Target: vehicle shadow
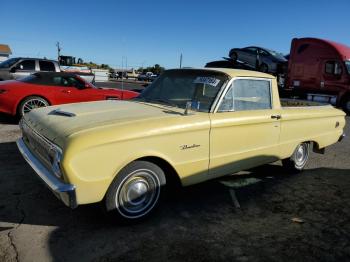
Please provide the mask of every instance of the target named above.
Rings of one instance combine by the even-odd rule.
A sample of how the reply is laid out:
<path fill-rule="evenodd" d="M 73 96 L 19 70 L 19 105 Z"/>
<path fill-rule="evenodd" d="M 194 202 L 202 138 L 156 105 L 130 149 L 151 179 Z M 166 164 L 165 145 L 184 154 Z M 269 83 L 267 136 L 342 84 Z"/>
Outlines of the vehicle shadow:
<path fill-rule="evenodd" d="M 8 115 L 1 113 L 0 114 L 0 124 L 17 125 L 19 121 L 19 119 L 13 116 Z"/>
<path fill-rule="evenodd" d="M 50 227 L 48 248 L 53 261 L 188 261 L 196 260 L 205 261 L 250 260 L 302 260 L 306 257 L 311 261 L 329 256 L 334 260 L 339 260 L 349 252 L 343 247 L 350 244 L 350 226 L 347 219 L 350 215 L 350 170 L 327 168 L 309 169 L 298 175 L 293 175 L 287 172 L 279 165 L 266 165 L 250 170 L 239 176 L 232 176 L 181 189 L 169 195 L 148 219 L 133 225 L 119 224 L 109 220 L 102 214 L 98 205 L 81 206 L 74 210 L 65 207 L 39 180 L 23 159 L 14 143 L 2 143 L 0 149 L 0 222 L 34 226 L 28 239 L 35 238 L 35 232 L 40 233 L 43 228 Z M 241 206 L 240 210 L 234 207 L 229 189 L 234 188 Z M 237 181 L 253 178 L 253 183 L 237 188 Z M 297 224 L 290 221 L 294 217 L 301 217 L 306 223 Z M 0 229 L 4 232 L 11 227 L 7 226 Z"/>

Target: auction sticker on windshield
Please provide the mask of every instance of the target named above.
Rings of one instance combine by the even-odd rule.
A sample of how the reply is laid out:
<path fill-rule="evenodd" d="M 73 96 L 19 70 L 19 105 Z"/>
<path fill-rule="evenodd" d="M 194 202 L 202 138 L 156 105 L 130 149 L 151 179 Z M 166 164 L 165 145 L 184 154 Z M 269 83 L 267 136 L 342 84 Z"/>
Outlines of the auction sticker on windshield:
<path fill-rule="evenodd" d="M 206 84 L 216 87 L 220 81 L 221 80 L 213 77 L 197 77 L 194 81 L 194 83 L 202 84 Z"/>

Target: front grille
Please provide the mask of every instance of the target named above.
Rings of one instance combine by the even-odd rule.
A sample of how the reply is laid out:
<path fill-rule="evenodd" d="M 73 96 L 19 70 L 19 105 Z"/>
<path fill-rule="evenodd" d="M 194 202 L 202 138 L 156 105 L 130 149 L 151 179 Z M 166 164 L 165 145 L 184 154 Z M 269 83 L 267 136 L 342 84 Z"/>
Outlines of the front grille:
<path fill-rule="evenodd" d="M 40 158 L 44 163 L 46 165 L 51 168 L 52 158 L 52 153 L 53 147 L 54 147 L 52 143 L 29 127 L 26 122 L 22 120 L 20 125 L 22 130 L 23 139 L 24 141 L 34 154 Z"/>

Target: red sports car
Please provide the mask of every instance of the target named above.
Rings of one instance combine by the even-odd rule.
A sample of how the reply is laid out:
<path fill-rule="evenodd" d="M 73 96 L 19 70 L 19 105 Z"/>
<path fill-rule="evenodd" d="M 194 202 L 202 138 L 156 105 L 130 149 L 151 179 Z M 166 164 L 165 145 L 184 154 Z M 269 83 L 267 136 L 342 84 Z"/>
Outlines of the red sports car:
<path fill-rule="evenodd" d="M 42 73 L 36 73 L 22 79 L 0 82 L 0 112 L 13 115 L 21 116 L 26 113 L 35 108 L 51 105 L 101 100 L 118 99 L 122 100 L 134 98 L 140 94 L 136 92 L 124 90 L 99 88 L 85 81 L 77 75 L 70 73 L 56 73 L 50 72 Z"/>

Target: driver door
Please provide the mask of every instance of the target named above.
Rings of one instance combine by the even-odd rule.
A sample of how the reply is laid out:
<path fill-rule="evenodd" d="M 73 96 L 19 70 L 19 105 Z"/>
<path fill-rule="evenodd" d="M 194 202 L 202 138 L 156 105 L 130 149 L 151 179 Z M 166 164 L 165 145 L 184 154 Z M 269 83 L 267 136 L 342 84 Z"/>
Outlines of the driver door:
<path fill-rule="evenodd" d="M 89 91 L 90 88 L 86 88 L 84 82 L 72 76 L 56 76 L 52 78 L 56 87 L 55 90 L 55 98 L 59 104 L 75 103 L 80 102 L 85 102 L 90 101 L 99 100 L 98 97 L 90 92 Z"/>
<path fill-rule="evenodd" d="M 276 161 L 278 159 L 279 151 L 280 122 L 279 111 L 272 108 L 271 87 L 271 81 L 268 79 L 237 78 L 233 83 L 222 100 L 217 112 L 211 115 L 210 150 L 210 156 L 209 175 L 213 178 L 251 168 L 255 166 Z"/>
<path fill-rule="evenodd" d="M 12 74 L 12 78 L 15 79 L 17 79 L 25 77 L 35 72 L 36 70 L 36 61 L 31 59 L 25 59 L 27 60 L 23 60 L 10 69 L 10 73 Z"/>

